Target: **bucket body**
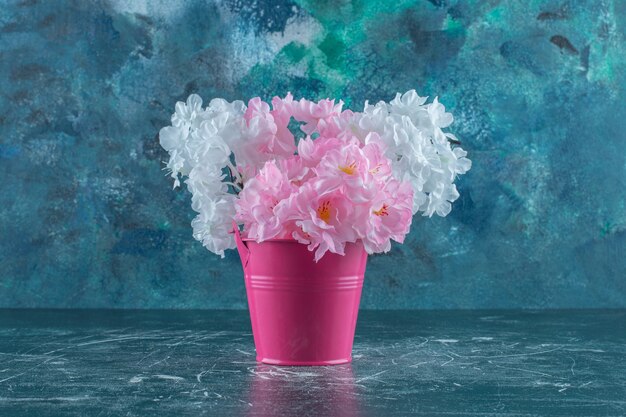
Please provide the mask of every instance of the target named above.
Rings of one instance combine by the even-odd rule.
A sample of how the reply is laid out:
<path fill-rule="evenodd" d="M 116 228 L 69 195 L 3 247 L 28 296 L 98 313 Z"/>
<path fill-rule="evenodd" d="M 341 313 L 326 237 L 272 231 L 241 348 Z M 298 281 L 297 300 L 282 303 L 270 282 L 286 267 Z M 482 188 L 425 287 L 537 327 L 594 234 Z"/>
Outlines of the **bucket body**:
<path fill-rule="evenodd" d="M 351 362 L 351 354 L 367 256 L 361 244 L 346 244 L 345 256 L 327 252 L 317 264 L 314 260 L 314 253 L 308 250 L 307 246 L 290 239 L 276 239 L 260 243 L 250 240 L 243 240 L 237 235 L 238 248 L 242 261 L 252 327 L 258 361 L 268 364 L 279 365 L 331 365 Z"/>

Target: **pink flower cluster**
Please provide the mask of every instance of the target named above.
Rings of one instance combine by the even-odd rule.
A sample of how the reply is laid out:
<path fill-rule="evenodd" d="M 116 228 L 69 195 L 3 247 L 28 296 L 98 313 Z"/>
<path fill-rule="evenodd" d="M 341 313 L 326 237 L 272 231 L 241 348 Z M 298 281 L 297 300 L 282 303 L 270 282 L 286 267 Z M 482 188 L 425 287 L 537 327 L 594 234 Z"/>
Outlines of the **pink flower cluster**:
<path fill-rule="evenodd" d="M 271 111 L 268 105 L 257 98 L 250 100 L 244 117 L 248 123 L 273 127 L 266 130 L 255 126 L 254 130 L 258 135 L 245 151 L 246 158 L 251 161 L 266 160 L 252 178 L 244 178 L 254 171 L 248 166 L 237 166 L 245 181 L 235 203 L 235 220 L 244 226 L 244 235 L 259 242 L 274 238 L 292 238 L 308 246 L 309 250 L 315 250 L 315 259 L 319 260 L 327 251 L 343 255 L 346 243 L 361 241 L 368 253 L 385 252 L 390 249 L 392 239 L 401 243 L 409 231 L 413 213 L 413 190 L 410 183 L 399 180 L 392 175 L 391 162 L 385 155 L 385 145 L 375 132 L 362 140 L 353 135 L 346 122 L 352 118 L 352 111 L 341 111 L 342 103 L 326 100 L 316 103 L 306 100 L 294 101 L 289 94 L 285 99 L 274 98 Z M 300 128 L 308 135 L 296 144 L 287 126 L 292 117 L 305 124 Z"/>

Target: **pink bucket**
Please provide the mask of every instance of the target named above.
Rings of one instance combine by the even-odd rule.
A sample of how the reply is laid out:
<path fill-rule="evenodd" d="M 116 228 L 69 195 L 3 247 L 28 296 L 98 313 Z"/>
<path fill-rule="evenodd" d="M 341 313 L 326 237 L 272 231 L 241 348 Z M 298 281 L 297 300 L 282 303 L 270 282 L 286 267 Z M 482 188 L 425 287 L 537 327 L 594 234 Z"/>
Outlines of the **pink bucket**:
<path fill-rule="evenodd" d="M 243 266 L 252 327 L 258 362 L 276 365 L 331 365 L 351 362 L 351 354 L 366 263 L 367 255 L 361 244 L 346 244 L 345 257 L 327 252 L 318 263 L 314 262 L 314 252 L 308 251 L 307 246 L 290 239 L 274 239 L 260 243 L 246 239 L 242 240 L 239 231 L 235 228 L 236 242 Z"/>

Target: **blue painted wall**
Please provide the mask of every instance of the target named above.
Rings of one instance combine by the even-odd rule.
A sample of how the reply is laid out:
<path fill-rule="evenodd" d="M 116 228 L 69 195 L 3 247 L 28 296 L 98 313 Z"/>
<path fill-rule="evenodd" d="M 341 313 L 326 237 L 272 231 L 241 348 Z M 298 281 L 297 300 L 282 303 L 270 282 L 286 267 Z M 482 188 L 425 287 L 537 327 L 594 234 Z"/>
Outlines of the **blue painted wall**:
<path fill-rule="evenodd" d="M 626 3 L 622 1 L 396 1 L 381 7 L 377 1 L 330 2 L 162 1 L 64 1 L 10 0 L 0 9 L 0 307 L 244 308 L 246 304 L 240 264 L 234 251 L 224 261 L 204 250 L 191 236 L 192 213 L 187 191 L 174 191 L 161 169 L 166 156 L 156 141 L 159 128 L 167 123 L 175 102 L 196 91 L 206 98 L 246 99 L 258 94 L 265 98 L 288 91 L 312 98 L 341 97 L 358 110 L 364 100 L 390 99 L 395 92 L 415 88 L 423 94 L 438 95 L 457 117 L 453 127 L 475 165 L 460 182 L 461 196 L 449 218 L 417 219 L 407 243 L 369 261 L 362 306 L 369 308 L 503 308 L 626 307 L 626 49 L 625 45 Z"/>

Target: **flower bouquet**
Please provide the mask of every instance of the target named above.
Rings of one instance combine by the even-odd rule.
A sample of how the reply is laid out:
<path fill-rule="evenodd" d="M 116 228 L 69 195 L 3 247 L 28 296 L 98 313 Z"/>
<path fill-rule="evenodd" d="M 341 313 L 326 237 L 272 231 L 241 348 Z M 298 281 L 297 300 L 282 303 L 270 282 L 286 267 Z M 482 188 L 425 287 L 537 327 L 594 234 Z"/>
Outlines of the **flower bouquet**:
<path fill-rule="evenodd" d="M 327 364 L 349 362 L 367 254 L 387 252 L 391 249 L 391 240 L 402 243 L 415 214 L 446 216 L 459 195 L 454 184 L 456 177 L 470 170 L 471 164 L 455 135 L 442 130 L 452 123 L 453 117 L 436 98 L 430 103 L 412 89 L 388 102 L 366 103 L 362 112 L 343 110 L 343 102 L 296 100 L 289 93 L 285 98 L 273 97 L 270 105 L 257 97 L 248 102 L 213 99 L 207 107 L 202 107 L 202 99 L 196 94 L 177 104 L 171 125 L 160 130 L 160 143 L 171 155 L 167 167 L 177 187 L 183 177 L 192 196 L 192 207 L 198 214 L 192 223 L 194 237 L 212 252 L 224 256 L 224 250 L 237 247 L 242 260 L 258 359 L 266 363 L 285 364 Z"/>

